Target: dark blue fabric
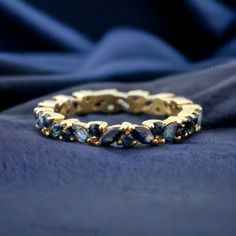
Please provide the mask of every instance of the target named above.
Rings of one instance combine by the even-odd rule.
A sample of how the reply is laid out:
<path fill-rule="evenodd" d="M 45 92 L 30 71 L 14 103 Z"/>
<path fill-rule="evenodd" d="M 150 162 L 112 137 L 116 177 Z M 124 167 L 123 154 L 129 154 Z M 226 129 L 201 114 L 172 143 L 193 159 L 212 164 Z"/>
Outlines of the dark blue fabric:
<path fill-rule="evenodd" d="M 236 231 L 235 219 L 236 215 L 236 126 L 236 57 L 235 2 L 226 0 L 185 1 L 121 0 L 84 1 L 80 0 L 26 0 L 0 0 L 0 199 L 0 235 L 6 236 L 21 235 L 100 235 L 104 236 L 137 235 L 187 235 L 220 235 L 235 236 Z M 56 141 L 43 137 L 34 127 L 33 109 L 39 101 L 49 98 L 55 94 L 69 94 L 73 91 L 81 89 L 115 88 L 125 91 L 132 89 L 145 89 L 152 93 L 161 92 L 172 92 L 190 98 L 204 107 L 203 132 L 180 144 L 125 150 L 110 148 L 98 148 L 90 146 Z M 98 114 L 91 114 L 80 118 L 84 120 L 106 120 L 113 124 L 128 120 L 137 123 L 148 117 L 144 115 L 135 116 L 124 114 L 105 116 Z"/>

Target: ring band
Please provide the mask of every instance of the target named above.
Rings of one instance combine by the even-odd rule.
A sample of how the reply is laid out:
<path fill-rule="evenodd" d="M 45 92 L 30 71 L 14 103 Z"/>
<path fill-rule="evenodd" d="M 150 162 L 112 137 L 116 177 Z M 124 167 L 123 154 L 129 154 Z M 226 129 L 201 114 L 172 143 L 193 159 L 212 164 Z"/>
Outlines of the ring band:
<path fill-rule="evenodd" d="M 121 92 L 114 89 L 109 89 L 105 90 L 83 90 L 75 92 L 71 96 L 63 95 L 54 96 L 51 100 L 47 100 L 40 102 L 34 110 L 36 121 L 36 126 L 44 135 L 55 139 L 74 142 L 83 143 L 99 146 L 115 146 L 127 148 L 137 145 L 161 145 L 165 143 L 177 143 L 200 131 L 202 119 L 202 107 L 183 97 L 178 97 L 171 93 L 148 94 L 149 92 L 141 90 L 132 90 L 128 92 Z M 122 111 L 138 114 L 139 113 L 144 113 L 159 116 L 169 116 L 163 120 L 157 119 L 145 120 L 140 125 L 124 122 L 122 124 L 110 125 L 104 121 L 92 121 L 85 123 L 76 118 L 68 118 L 75 114 L 86 114 L 94 112 L 111 113 L 119 112 Z"/>

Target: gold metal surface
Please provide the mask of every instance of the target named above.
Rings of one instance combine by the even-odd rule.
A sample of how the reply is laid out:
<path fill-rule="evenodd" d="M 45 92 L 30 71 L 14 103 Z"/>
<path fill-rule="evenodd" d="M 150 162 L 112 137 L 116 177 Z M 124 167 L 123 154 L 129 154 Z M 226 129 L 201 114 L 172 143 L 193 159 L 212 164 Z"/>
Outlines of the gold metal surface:
<path fill-rule="evenodd" d="M 91 124 L 99 124 L 99 128 L 102 134 L 109 128 L 118 127 L 121 132 L 130 133 L 134 130 L 137 125 L 126 121 L 120 124 L 109 126 L 107 122 L 103 121 L 90 121 L 86 123 L 82 122 L 79 119 L 73 118 L 64 119 L 75 114 L 85 114 L 95 112 L 108 113 L 108 114 L 122 111 L 129 112 L 134 114 L 139 113 L 144 113 L 159 116 L 167 116 L 169 117 L 163 120 L 157 119 L 151 119 L 143 121 L 141 125 L 151 130 L 154 128 L 154 122 L 162 122 L 164 126 L 166 126 L 171 123 L 176 122 L 180 127 L 184 128 L 184 124 L 190 116 L 193 120 L 202 111 L 202 107 L 199 105 L 184 97 L 177 97 L 172 93 L 168 93 L 150 94 L 149 92 L 142 90 L 132 90 L 128 92 L 121 92 L 115 89 L 106 89 L 104 90 L 82 90 L 74 92 L 71 96 L 67 95 L 58 95 L 53 97 L 52 100 L 47 100 L 40 102 L 34 110 L 36 118 L 39 113 L 48 114 L 47 118 L 53 122 L 60 122 L 64 130 L 66 130 L 73 125 L 80 125 L 89 131 Z M 99 137 L 90 137 L 87 141 L 89 144 L 96 145 L 100 145 Z M 156 145 L 160 145 L 165 143 L 165 140 L 161 137 L 155 137 L 152 143 Z M 40 129 L 44 135 L 49 136 L 51 132 L 49 128 Z M 201 131 L 201 125 L 194 125 L 194 132 L 197 133 Z M 175 137 L 174 141 L 179 142 L 183 137 Z M 121 139 L 116 143 L 121 144 Z M 60 135 L 58 139 L 64 139 Z M 136 141 L 132 144 L 135 145 Z"/>

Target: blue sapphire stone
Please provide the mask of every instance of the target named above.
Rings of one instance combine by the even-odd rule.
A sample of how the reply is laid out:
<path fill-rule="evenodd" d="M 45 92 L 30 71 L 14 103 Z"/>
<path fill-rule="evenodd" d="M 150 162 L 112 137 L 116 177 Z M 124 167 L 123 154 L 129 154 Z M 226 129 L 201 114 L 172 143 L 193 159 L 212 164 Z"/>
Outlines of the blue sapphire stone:
<path fill-rule="evenodd" d="M 124 134 L 126 133 L 122 134 L 120 138 L 122 142 L 123 147 L 125 148 L 129 148 L 133 147 L 133 142 L 135 139 L 132 134 Z"/>
<path fill-rule="evenodd" d="M 187 118 L 189 119 L 184 123 L 185 125 L 185 130 L 189 133 L 187 134 L 192 135 L 194 132 L 194 125 L 195 125 L 193 120 L 191 118 Z"/>
<path fill-rule="evenodd" d="M 87 140 L 89 136 L 89 135 L 86 129 L 83 127 L 79 125 L 73 125 L 72 127 L 72 131 L 73 130 L 77 140 L 78 140 L 79 143 L 85 143 Z"/>
<path fill-rule="evenodd" d="M 67 128 L 69 129 L 63 130 L 62 129 L 63 137 L 65 140 L 66 141 L 71 141 L 71 138 L 74 137 L 74 132 L 72 128 L 71 127 Z"/>
<path fill-rule="evenodd" d="M 51 122 L 48 118 L 51 116 L 48 114 L 43 114 L 41 111 L 38 115 L 37 123 L 40 129 L 45 128 L 49 128 L 52 124 L 52 120 Z"/>
<path fill-rule="evenodd" d="M 165 128 L 162 122 L 155 122 L 154 124 L 153 122 L 154 128 L 152 130 L 152 134 L 155 136 L 161 136 L 163 133 Z"/>
<path fill-rule="evenodd" d="M 60 123 L 54 123 L 51 128 L 50 130 L 50 134 L 52 138 L 58 138 L 62 133 L 62 127 Z"/>
<path fill-rule="evenodd" d="M 166 126 L 164 131 L 163 134 L 163 138 L 164 138 L 166 142 L 173 142 L 174 137 L 176 136 L 176 132 L 178 127 L 178 124 L 176 123 L 170 123 L 170 124 Z"/>
<path fill-rule="evenodd" d="M 43 120 L 42 112 L 41 111 L 38 115 L 37 120 L 37 124 L 40 129 L 42 129 L 44 127 Z"/>
<path fill-rule="evenodd" d="M 96 136 L 97 137 L 101 135 L 101 132 L 99 128 L 101 126 L 98 124 L 93 124 L 90 126 L 89 133 L 91 136 Z"/>
<path fill-rule="evenodd" d="M 180 136 L 181 138 L 185 138 L 186 137 L 186 133 L 187 131 L 185 129 L 178 127 L 176 131 L 176 135 L 177 137 Z"/>
<path fill-rule="evenodd" d="M 119 129 L 119 127 L 115 127 L 111 128 L 104 132 L 101 137 L 101 144 L 106 146 L 111 144 L 115 142 L 119 136 L 121 132 Z"/>
<path fill-rule="evenodd" d="M 135 139 L 139 141 L 140 143 L 145 144 L 149 144 L 153 141 L 154 137 L 151 131 L 148 129 L 144 127 L 138 126 L 139 127 L 135 127 L 135 129 L 132 133 Z"/>
<path fill-rule="evenodd" d="M 198 113 L 194 115 L 196 115 L 196 118 L 194 120 L 194 124 L 197 125 L 201 125 L 202 121 L 202 111 L 198 111 Z"/>

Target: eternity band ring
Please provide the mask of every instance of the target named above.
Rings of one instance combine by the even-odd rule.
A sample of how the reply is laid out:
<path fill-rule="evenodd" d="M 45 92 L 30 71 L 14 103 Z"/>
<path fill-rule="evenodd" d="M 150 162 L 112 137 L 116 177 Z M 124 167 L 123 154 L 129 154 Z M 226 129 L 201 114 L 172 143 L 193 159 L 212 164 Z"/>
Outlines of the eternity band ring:
<path fill-rule="evenodd" d="M 55 96 L 50 100 L 41 101 L 34 110 L 36 125 L 43 135 L 58 140 L 81 143 L 85 143 L 97 146 L 111 146 L 127 148 L 138 146 L 158 146 L 167 143 L 177 143 L 201 131 L 202 113 L 203 111 L 201 106 L 184 97 L 176 96 L 171 93 L 167 93 L 151 94 L 147 91 L 139 90 L 133 90 L 126 92 L 122 92 L 115 89 L 107 89 L 105 90 L 82 90 L 74 92 L 71 96 L 65 95 L 59 95 Z M 142 124 L 135 124 L 125 121 L 120 124 L 110 125 L 104 121 L 90 121 L 86 123 L 72 117 L 76 114 L 79 115 L 97 112 L 110 114 L 123 111 L 135 114 L 143 113 L 157 116 L 158 119 L 151 119 L 143 121 Z"/>

